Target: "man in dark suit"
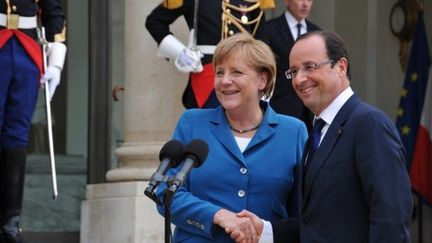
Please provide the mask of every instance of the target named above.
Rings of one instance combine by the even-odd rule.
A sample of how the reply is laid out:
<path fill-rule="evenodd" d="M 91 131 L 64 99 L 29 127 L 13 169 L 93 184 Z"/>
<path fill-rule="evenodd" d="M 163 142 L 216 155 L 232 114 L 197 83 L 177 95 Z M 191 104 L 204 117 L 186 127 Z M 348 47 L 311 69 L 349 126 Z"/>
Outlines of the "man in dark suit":
<path fill-rule="evenodd" d="M 266 22 L 263 29 L 255 36 L 262 40 L 270 46 L 275 54 L 277 63 L 277 74 L 275 87 L 273 95 L 270 101 L 271 106 L 276 112 L 296 117 L 304 121 L 309 131 L 311 129 L 313 116 L 311 112 L 305 107 L 292 88 L 291 81 L 285 77 L 284 73 L 289 66 L 288 59 L 291 48 L 298 36 L 309 31 L 319 30 L 319 27 L 306 19 L 310 12 L 314 0 L 285 0 L 286 10 L 282 15 Z"/>
<path fill-rule="evenodd" d="M 348 54 L 343 40 L 333 32 L 311 32 L 301 36 L 295 43 L 290 54 L 290 68 L 286 74 L 293 79 L 293 87 L 298 95 L 315 116 L 314 127 L 308 140 L 298 172 L 298 190 L 300 219 L 296 222 L 293 218 L 272 222 L 270 228 L 268 222 L 263 222 L 246 211 L 238 215 L 252 217 L 257 232 L 273 233 L 274 242 L 279 242 L 328 243 L 402 243 L 411 242 L 410 233 L 410 218 L 412 211 L 412 198 L 409 178 L 405 165 L 405 152 L 397 131 L 391 120 L 380 110 L 363 102 L 350 87 L 350 70 Z M 241 241 L 241 234 L 233 232 L 231 236 Z M 317 124 L 323 125 L 316 130 Z"/>

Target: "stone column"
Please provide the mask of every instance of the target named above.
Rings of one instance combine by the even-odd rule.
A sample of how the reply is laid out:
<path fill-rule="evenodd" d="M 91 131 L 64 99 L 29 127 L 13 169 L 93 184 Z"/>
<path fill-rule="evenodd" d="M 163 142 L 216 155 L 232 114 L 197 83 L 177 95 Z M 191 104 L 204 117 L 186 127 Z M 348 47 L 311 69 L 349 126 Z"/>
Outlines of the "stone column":
<path fill-rule="evenodd" d="M 127 0 L 125 4 L 125 77 L 124 106 L 124 144 L 115 151 L 121 163 L 119 168 L 109 171 L 107 175 L 107 181 L 124 181 L 149 179 L 155 169 L 159 164 L 158 156 L 160 148 L 170 137 L 179 115 L 183 109 L 181 102 L 181 96 L 188 77 L 178 72 L 172 63 L 156 56 L 157 52 L 157 45 L 145 28 L 146 17 L 156 5 L 160 3 L 160 0 L 143 1 L 139 0 Z M 178 38 L 187 41 L 187 29 L 184 20 L 179 20 L 172 28 Z"/>
<path fill-rule="evenodd" d="M 82 203 L 81 230 L 81 243 L 112 242 L 164 242 L 164 229 L 163 218 L 158 214 L 154 203 L 144 195 L 144 190 L 150 178 L 160 163 L 158 157 L 161 148 L 169 139 L 179 116 L 183 109 L 181 102 L 181 96 L 187 81 L 187 76 L 178 72 L 172 63 L 157 57 L 157 45 L 145 28 L 145 18 L 155 6 L 161 2 L 160 0 L 126 0 L 125 5 L 125 75 L 124 108 L 124 143 L 115 151 L 120 163 L 118 168 L 110 170 L 106 175 L 108 183 L 87 186 L 87 199 Z M 172 25 L 172 30 L 179 39 L 187 43 L 188 30 L 182 18 Z"/>

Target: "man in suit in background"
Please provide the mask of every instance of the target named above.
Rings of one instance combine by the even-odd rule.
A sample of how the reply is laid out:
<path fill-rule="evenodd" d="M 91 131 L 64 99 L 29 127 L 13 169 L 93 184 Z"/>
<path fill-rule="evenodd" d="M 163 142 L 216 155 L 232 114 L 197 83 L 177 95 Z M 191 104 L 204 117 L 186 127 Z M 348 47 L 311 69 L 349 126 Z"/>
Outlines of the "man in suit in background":
<path fill-rule="evenodd" d="M 337 243 L 404 243 L 411 242 L 410 233 L 410 218 L 412 211 L 412 197 L 409 178 L 405 165 L 405 151 L 393 122 L 380 110 L 367 104 L 356 95 L 350 87 L 350 66 L 348 54 L 343 40 L 333 32 L 310 32 L 297 39 L 290 54 L 290 68 L 287 73 L 292 79 L 294 89 L 303 102 L 315 115 L 313 128 L 306 145 L 301 164 L 298 171 L 298 182 L 300 219 L 296 222 L 294 218 L 271 222 L 271 225 L 258 219 L 250 212 L 243 212 L 238 215 L 252 217 L 257 233 L 273 234 L 274 242 L 322 243 L 326 242 Z M 234 232 L 230 236 L 241 241 L 241 234 Z"/>
<path fill-rule="evenodd" d="M 306 19 L 310 12 L 314 0 L 285 0 L 286 10 L 282 15 L 266 22 L 262 31 L 258 33 L 256 37 L 262 40 L 270 46 L 276 57 L 277 65 L 277 74 L 275 87 L 273 95 L 270 101 L 271 106 L 276 112 L 296 117 L 304 121 L 309 131 L 311 128 L 313 115 L 303 104 L 294 91 L 291 84 L 291 80 L 287 79 L 284 74 L 286 70 L 289 66 L 288 59 L 291 48 L 298 36 L 309 31 L 319 30 L 319 27 Z"/>

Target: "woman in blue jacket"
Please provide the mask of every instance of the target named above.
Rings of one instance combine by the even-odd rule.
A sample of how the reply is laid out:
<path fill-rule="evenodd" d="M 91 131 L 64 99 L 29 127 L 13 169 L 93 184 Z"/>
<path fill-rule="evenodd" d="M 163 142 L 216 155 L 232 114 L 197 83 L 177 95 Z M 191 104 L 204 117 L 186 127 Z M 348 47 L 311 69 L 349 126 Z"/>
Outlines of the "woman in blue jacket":
<path fill-rule="evenodd" d="M 202 139 L 210 146 L 207 158 L 201 166 L 192 170 L 186 181 L 177 191 L 173 198 L 171 207 L 172 221 L 175 225 L 174 242 L 233 242 L 224 229 L 238 229 L 256 233 L 248 219 L 237 217 L 236 213 L 244 209 L 251 211 L 267 221 L 297 214 L 294 183 L 295 169 L 302 155 L 303 146 L 307 138 L 306 128 L 303 122 L 295 118 L 275 113 L 265 100 L 271 96 L 274 87 L 276 66 L 272 51 L 267 45 L 245 33 L 239 33 L 222 41 L 217 45 L 213 59 L 215 74 L 214 88 L 221 106 L 214 109 L 192 109 L 184 112 L 177 123 L 173 138 L 188 144 L 192 139 Z M 160 186 L 157 193 L 161 202 L 165 186 Z M 179 168 L 169 170 L 168 175 L 174 175 Z M 163 208 L 161 203 L 157 209 L 163 215 Z M 249 242 L 259 240 L 255 238 L 248 238 Z"/>

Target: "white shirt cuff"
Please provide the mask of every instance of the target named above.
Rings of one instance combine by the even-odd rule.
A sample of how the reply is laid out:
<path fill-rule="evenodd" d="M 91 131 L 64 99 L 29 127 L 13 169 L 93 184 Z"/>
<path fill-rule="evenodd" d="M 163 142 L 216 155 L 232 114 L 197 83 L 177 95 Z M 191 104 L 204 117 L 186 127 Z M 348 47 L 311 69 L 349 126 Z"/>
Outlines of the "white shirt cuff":
<path fill-rule="evenodd" d="M 259 243 L 273 243 L 273 232 L 271 223 L 268 221 L 262 220 L 264 224 L 262 233 L 258 242 Z"/>

